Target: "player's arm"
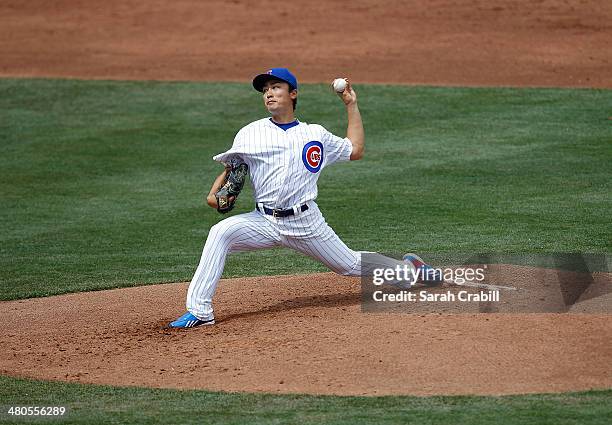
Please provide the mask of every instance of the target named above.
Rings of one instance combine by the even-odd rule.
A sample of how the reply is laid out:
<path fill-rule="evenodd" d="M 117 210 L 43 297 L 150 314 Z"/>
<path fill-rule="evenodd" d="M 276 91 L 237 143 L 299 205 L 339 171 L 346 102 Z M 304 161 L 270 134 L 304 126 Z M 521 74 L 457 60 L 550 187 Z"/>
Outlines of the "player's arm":
<path fill-rule="evenodd" d="M 350 83 L 347 78 L 347 87 L 343 92 L 338 94 L 345 104 L 347 111 L 348 124 L 346 137 L 350 140 L 353 148 L 350 156 L 350 160 L 358 160 L 362 158 L 364 153 L 365 135 L 363 124 L 360 112 L 357 103 L 357 97 L 355 92 L 352 88 Z"/>
<path fill-rule="evenodd" d="M 215 195 L 223 185 L 226 179 L 227 174 L 230 169 L 226 166 L 224 170 L 215 180 L 206 199 L 208 205 L 216 210 L 218 207 L 218 203 Z"/>

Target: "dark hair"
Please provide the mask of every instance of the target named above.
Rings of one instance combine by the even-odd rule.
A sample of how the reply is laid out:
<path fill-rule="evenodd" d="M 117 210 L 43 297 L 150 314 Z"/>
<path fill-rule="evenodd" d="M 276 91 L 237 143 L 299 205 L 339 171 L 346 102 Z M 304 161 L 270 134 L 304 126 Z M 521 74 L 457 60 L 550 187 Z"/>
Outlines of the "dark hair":
<path fill-rule="evenodd" d="M 285 81 L 280 80 L 282 81 L 280 82 L 284 82 L 288 84 L 288 89 L 289 93 L 290 93 L 295 90 L 297 91 L 297 89 L 290 84 Z M 293 107 L 294 112 L 296 110 L 297 102 L 297 97 L 296 99 L 292 99 Z"/>

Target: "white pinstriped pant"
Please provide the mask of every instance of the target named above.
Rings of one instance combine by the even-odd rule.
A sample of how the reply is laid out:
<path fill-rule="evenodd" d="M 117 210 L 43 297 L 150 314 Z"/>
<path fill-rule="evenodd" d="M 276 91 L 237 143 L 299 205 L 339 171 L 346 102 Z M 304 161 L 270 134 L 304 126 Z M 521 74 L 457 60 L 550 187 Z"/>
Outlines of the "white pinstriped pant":
<path fill-rule="evenodd" d="M 218 282 L 222 274 L 227 255 L 233 252 L 246 251 L 284 246 L 305 254 L 321 262 L 336 273 L 349 276 L 361 276 L 361 253 L 348 248 L 325 221 L 315 202 L 310 201 L 308 210 L 294 216 L 278 218 L 263 214 L 256 210 L 248 213 L 232 216 L 211 227 L 199 264 L 188 289 L 186 306 L 188 311 L 204 321 L 214 318 L 212 300 Z M 378 255 L 380 265 L 392 267 L 398 264 L 405 265 L 402 261 Z"/>

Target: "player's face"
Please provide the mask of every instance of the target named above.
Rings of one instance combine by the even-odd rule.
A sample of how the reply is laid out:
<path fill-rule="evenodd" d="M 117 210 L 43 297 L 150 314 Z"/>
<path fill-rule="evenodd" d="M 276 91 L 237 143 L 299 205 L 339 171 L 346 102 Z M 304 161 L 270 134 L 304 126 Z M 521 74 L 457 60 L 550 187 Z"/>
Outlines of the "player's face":
<path fill-rule="evenodd" d="M 297 90 L 290 91 L 290 87 L 288 83 L 275 80 L 269 80 L 263 87 L 263 98 L 264 104 L 269 112 L 273 115 L 293 110 L 293 101 L 297 96 Z"/>

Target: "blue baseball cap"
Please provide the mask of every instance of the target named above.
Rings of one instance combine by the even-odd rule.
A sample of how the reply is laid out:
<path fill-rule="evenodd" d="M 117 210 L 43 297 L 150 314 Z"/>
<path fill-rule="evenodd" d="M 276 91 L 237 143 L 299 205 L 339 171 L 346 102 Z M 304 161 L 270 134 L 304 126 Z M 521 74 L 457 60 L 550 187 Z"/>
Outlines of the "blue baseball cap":
<path fill-rule="evenodd" d="M 253 80 L 253 86 L 258 92 L 263 92 L 263 87 L 267 81 L 274 79 L 280 80 L 285 82 L 289 84 L 291 90 L 299 88 L 296 77 L 286 68 L 272 68 L 265 73 L 257 75 Z"/>

